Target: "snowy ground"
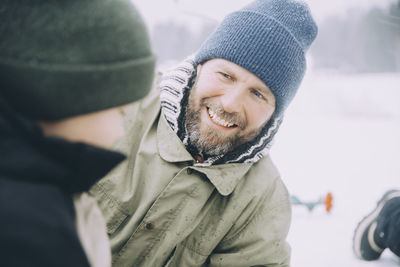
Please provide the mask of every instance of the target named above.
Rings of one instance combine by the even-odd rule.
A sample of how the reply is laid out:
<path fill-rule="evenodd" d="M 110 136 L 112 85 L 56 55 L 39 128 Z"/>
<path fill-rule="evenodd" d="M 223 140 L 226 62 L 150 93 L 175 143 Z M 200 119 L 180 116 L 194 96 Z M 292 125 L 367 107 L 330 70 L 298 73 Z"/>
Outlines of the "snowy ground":
<path fill-rule="evenodd" d="M 328 192 L 332 192 L 334 197 L 334 208 L 329 215 L 321 208 L 316 208 L 311 214 L 305 207 L 293 206 L 293 220 L 288 239 L 292 247 L 292 267 L 362 267 L 391 267 L 400 265 L 399 259 L 386 250 L 380 260 L 373 262 L 363 262 L 355 258 L 351 249 L 353 232 L 359 220 L 373 208 L 376 202 L 387 189 L 400 187 L 400 74 L 378 74 L 345 76 L 336 74 L 320 74 L 310 73 L 306 78 L 297 97 L 288 111 L 271 153 L 291 194 L 296 195 L 301 199 L 308 201 L 315 200 Z"/>

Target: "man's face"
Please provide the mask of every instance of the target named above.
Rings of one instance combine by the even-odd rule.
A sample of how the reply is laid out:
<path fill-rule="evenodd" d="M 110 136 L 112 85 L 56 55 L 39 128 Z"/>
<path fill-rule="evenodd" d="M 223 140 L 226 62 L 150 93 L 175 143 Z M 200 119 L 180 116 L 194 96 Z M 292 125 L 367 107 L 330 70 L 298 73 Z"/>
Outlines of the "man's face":
<path fill-rule="evenodd" d="M 197 79 L 192 89 L 189 99 L 186 118 L 186 124 L 190 143 L 195 146 L 201 151 L 209 155 L 219 155 L 224 154 L 232 150 L 238 146 L 255 138 L 270 118 L 275 109 L 275 98 L 271 91 L 260 79 L 250 72 L 232 62 L 222 59 L 212 59 L 198 66 L 197 71 Z"/>

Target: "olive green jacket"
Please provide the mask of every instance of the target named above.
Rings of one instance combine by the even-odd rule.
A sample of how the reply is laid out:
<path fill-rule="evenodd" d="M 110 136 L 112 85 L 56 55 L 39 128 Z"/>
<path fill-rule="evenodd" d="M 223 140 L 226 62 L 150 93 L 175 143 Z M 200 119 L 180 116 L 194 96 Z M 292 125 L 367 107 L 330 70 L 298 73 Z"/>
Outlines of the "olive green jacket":
<path fill-rule="evenodd" d="M 154 94 L 132 105 L 126 116 L 125 126 L 127 131 L 126 137 L 115 145 L 116 149 L 130 156 L 90 190 L 96 197 L 105 216 L 113 254 L 113 266 L 184 266 L 289 266 L 290 249 L 285 240 L 289 228 L 291 213 L 289 195 L 268 155 L 257 163 L 226 164 L 207 167 L 199 166 L 170 127 L 161 113 L 158 95 Z"/>

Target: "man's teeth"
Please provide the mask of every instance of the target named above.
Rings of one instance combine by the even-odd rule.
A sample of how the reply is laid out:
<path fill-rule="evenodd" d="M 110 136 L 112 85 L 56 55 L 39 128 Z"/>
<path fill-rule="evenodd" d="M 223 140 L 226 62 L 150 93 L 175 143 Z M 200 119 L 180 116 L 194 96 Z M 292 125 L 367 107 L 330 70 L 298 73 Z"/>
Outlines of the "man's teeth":
<path fill-rule="evenodd" d="M 230 123 L 219 117 L 210 109 L 208 109 L 208 112 L 210 117 L 215 123 L 225 127 L 231 127 L 236 126 L 235 124 L 231 123 Z"/>

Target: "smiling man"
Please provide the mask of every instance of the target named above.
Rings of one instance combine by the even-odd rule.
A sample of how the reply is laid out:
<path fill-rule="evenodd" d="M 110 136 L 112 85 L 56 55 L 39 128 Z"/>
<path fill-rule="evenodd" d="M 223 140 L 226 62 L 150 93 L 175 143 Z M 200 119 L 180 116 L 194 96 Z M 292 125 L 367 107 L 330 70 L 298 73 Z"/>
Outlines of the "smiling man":
<path fill-rule="evenodd" d="M 225 154 L 239 145 L 255 138 L 272 115 L 275 109 L 275 97 L 268 87 L 256 76 L 247 70 L 232 62 L 220 58 L 216 59 L 212 59 L 197 67 L 198 78 L 189 97 L 189 103 L 187 111 L 186 122 L 189 139 L 193 145 L 206 156 L 216 156 Z"/>
<path fill-rule="evenodd" d="M 129 155 L 129 160 L 122 164 L 92 188 L 92 192 L 97 198 L 106 217 L 113 253 L 113 265 L 121 266 L 289 266 L 290 249 L 285 240 L 289 228 L 291 212 L 288 193 L 269 155 L 272 140 L 279 127 L 285 110 L 297 91 L 306 69 L 305 54 L 317 34 L 317 29 L 306 4 L 291 0 L 258 0 L 238 11 L 228 15 L 193 57 L 186 60 L 170 72 L 164 74 L 156 90 L 144 100 L 130 107 L 126 117 L 127 137 L 116 144 L 116 148 Z"/>

